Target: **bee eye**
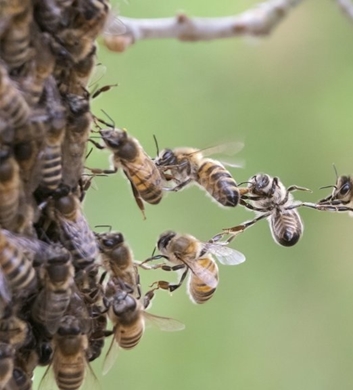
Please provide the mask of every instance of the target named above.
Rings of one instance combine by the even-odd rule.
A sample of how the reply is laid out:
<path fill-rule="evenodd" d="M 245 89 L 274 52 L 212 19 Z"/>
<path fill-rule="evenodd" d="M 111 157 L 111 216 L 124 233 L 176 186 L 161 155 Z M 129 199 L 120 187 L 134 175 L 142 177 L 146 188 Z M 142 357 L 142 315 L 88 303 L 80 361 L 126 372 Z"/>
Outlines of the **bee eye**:
<path fill-rule="evenodd" d="M 346 184 L 342 186 L 340 190 L 340 194 L 344 196 L 348 194 L 351 188 L 350 187 L 350 183 L 346 183 Z"/>

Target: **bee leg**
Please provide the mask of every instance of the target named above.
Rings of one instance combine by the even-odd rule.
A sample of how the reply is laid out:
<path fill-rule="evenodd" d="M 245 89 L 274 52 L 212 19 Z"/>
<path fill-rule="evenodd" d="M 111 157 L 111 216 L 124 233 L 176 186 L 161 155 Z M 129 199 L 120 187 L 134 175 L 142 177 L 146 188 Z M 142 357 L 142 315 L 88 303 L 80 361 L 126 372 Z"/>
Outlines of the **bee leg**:
<path fill-rule="evenodd" d="M 243 206 L 253 211 L 257 211 L 264 212 L 264 209 L 262 208 L 258 208 L 253 206 L 247 202 L 246 202 L 242 199 L 240 199 L 239 203 Z M 250 198 L 249 198 L 250 200 L 252 199 Z M 265 211 L 267 211 L 266 209 Z"/>
<path fill-rule="evenodd" d="M 97 90 L 91 95 L 91 99 L 93 99 L 99 96 L 101 93 L 109 91 L 112 87 L 116 87 L 119 85 L 117 84 L 113 84 L 111 85 L 107 85 L 102 87 Z M 102 121 L 98 117 L 97 120 L 105 124 L 107 124 Z M 111 124 L 110 125 L 111 127 Z"/>
<path fill-rule="evenodd" d="M 105 170 L 98 168 L 92 168 L 86 167 L 84 168 L 90 171 L 95 175 L 107 175 L 116 173 L 118 170 L 117 168 L 111 169 L 105 169 Z"/>
<path fill-rule="evenodd" d="M 165 281 L 158 281 L 153 283 L 152 286 L 155 285 L 157 286 L 152 290 L 149 293 L 154 295 L 154 291 L 158 289 L 169 290 L 167 291 L 172 292 L 179 288 L 182 284 L 188 272 L 188 268 L 186 268 L 179 281 L 177 284 L 170 284 L 169 282 Z M 166 269 L 162 268 L 162 269 L 170 271 L 175 269 L 175 267 L 178 267 L 178 269 L 184 268 L 185 266 L 184 264 L 173 267 L 169 267 L 169 269 Z"/>
<path fill-rule="evenodd" d="M 287 209 L 291 209 L 302 206 L 315 209 L 319 211 L 328 211 L 345 212 L 349 212 L 347 211 L 353 212 L 353 208 L 352 208 L 345 206 L 340 205 L 340 203 L 335 204 L 331 203 L 323 204 L 317 203 L 317 204 L 306 202 L 304 202 L 299 204 L 295 207 L 294 206 L 286 208 Z"/>
<path fill-rule="evenodd" d="M 87 140 L 92 143 L 97 149 L 101 150 L 105 149 L 105 146 L 102 145 L 95 141 L 90 138 Z"/>
<path fill-rule="evenodd" d="M 291 186 L 287 188 L 288 193 L 289 192 L 296 191 L 296 190 L 303 191 L 311 192 L 313 191 L 307 188 L 294 185 L 291 185 Z"/>
<path fill-rule="evenodd" d="M 177 192 L 181 190 L 186 186 L 194 180 L 192 179 L 188 179 L 183 182 L 182 182 L 176 186 L 172 188 L 165 189 L 165 190 L 170 191 Z"/>
<path fill-rule="evenodd" d="M 137 204 L 143 215 L 143 219 L 146 220 L 144 204 L 140 195 L 133 183 L 128 176 L 124 170 L 124 172 L 125 174 L 130 183 L 132 190 L 134 198 Z"/>
<path fill-rule="evenodd" d="M 163 255 L 156 255 L 147 259 L 140 263 L 136 263 L 136 264 L 144 269 L 152 269 L 161 268 L 162 265 L 165 265 L 163 264 L 158 264 L 150 266 L 147 266 L 146 263 L 151 261 L 163 258 L 164 259 L 169 260 L 169 258 L 167 256 Z"/>

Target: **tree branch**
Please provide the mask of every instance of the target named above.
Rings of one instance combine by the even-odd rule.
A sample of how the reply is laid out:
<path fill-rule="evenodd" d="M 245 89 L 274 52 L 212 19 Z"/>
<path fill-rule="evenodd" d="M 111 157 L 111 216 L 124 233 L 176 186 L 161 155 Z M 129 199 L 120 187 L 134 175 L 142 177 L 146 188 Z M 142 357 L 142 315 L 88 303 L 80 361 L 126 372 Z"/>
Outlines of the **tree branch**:
<path fill-rule="evenodd" d="M 340 7 L 344 14 L 346 14 L 352 21 L 353 19 L 353 2 L 352 4 L 351 0 L 336 0 L 339 7 Z"/>
<path fill-rule="evenodd" d="M 147 39 L 162 39 L 173 38 L 182 41 L 190 41 L 209 40 L 226 38 L 230 38 L 243 35 L 262 36 L 268 35 L 279 23 L 286 15 L 291 8 L 301 2 L 301 0 L 270 0 L 261 4 L 255 8 L 238 15 L 215 18 L 192 18 L 183 13 L 179 13 L 174 18 L 146 19 L 134 19 L 126 17 L 118 17 L 125 26 L 127 31 L 122 35 L 104 35 L 103 40 L 108 49 L 117 52 L 123 52 L 134 43 L 140 40 Z"/>

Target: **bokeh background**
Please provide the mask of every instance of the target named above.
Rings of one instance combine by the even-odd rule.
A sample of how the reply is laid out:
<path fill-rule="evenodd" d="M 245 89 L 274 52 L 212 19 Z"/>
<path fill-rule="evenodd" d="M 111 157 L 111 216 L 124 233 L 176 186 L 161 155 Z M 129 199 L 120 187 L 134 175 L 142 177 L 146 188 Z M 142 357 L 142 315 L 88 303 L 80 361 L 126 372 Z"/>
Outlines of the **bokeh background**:
<path fill-rule="evenodd" d="M 320 186 L 334 184 L 335 178 L 332 163 L 336 164 L 339 174 L 353 173 L 352 158 L 353 25 L 342 14 L 334 2 L 305 2 L 290 13 L 285 21 L 266 39 L 240 38 L 209 42 L 189 43 L 167 40 L 138 42 L 123 54 L 111 53 L 101 46 L 98 59 L 108 68 L 99 85 L 118 83 L 118 87 L 96 99 L 92 109 L 99 115 L 102 108 L 114 118 L 117 126 L 126 127 L 152 157 L 156 152 L 152 135 L 156 134 L 160 147 L 192 146 L 201 148 L 230 140 L 245 140 L 245 149 L 237 156 L 247 162 L 244 169 L 231 169 L 238 183 L 261 171 L 279 176 L 285 185 L 295 184 L 311 188 L 313 193 L 294 193 L 299 200 L 316 201 L 331 190 L 319 190 Z M 236 239 L 231 245 L 245 254 L 248 261 L 237 267 L 220 266 L 220 285 L 213 299 L 203 306 L 192 305 L 183 286 L 171 296 L 163 291 L 157 294 L 150 312 L 175 318 L 186 324 L 185 331 L 170 333 L 148 328 L 139 345 L 132 351 L 120 351 L 116 366 L 104 377 L 100 374 L 104 354 L 92 365 L 103 390 L 202 389 L 320 390 L 353 389 L 353 273 L 352 244 L 353 220 L 346 214 L 326 213 L 300 209 L 305 226 L 303 239 L 294 248 L 284 248 L 274 244 L 266 221 L 261 221 Z M 168 194 L 158 206 L 146 205 L 147 220 L 144 220 L 132 197 L 129 185 L 121 173 L 110 177 L 96 178 L 85 202 L 85 211 L 92 227 L 103 224 L 123 232 L 137 259 L 142 260 L 150 256 L 159 234 L 168 229 L 192 234 L 202 240 L 206 240 L 222 229 L 252 218 L 253 214 L 240 208 L 232 209 L 221 208 L 196 187 Z M 208 17 L 236 14 L 256 5 L 255 1 L 222 2 L 193 0 L 144 0 L 118 4 L 122 14 L 131 17 L 167 17 L 182 9 L 191 15 Z M 108 168 L 108 153 L 94 150 L 86 164 L 91 167 Z M 142 283 L 145 291 L 152 282 L 162 277 L 174 280 L 176 275 L 156 272 L 142 272 Z M 37 370 L 36 387 L 43 371 Z"/>

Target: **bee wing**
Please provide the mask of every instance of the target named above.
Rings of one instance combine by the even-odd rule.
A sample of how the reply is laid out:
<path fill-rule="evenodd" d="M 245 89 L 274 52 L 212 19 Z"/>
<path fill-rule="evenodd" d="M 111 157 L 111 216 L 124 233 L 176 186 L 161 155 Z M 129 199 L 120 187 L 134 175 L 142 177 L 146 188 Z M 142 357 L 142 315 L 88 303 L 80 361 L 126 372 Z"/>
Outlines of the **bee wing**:
<path fill-rule="evenodd" d="M 83 383 L 81 387 L 85 389 L 86 390 L 100 390 L 101 388 L 100 384 L 91 366 L 87 360 L 86 358 L 85 371 L 85 375 Z"/>
<path fill-rule="evenodd" d="M 218 259 L 221 264 L 226 265 L 237 265 L 243 263 L 246 259 L 244 254 L 234 249 L 224 245 L 216 244 L 206 243 L 206 247 L 208 252 L 212 254 Z"/>
<path fill-rule="evenodd" d="M 177 320 L 167 317 L 158 316 L 151 313 L 145 312 L 144 311 L 144 316 L 146 320 L 147 320 L 151 323 L 159 328 L 160 330 L 165 331 L 179 331 L 185 329 L 185 325 Z"/>
<path fill-rule="evenodd" d="M 189 259 L 181 259 L 196 276 L 204 283 L 208 286 L 212 288 L 216 288 L 218 284 L 218 281 L 215 275 L 207 269 L 202 266 L 199 262 L 195 261 L 195 259 L 190 261 Z"/>
<path fill-rule="evenodd" d="M 58 216 L 62 229 L 65 233 L 65 234 L 69 239 L 72 245 L 79 255 L 84 258 L 98 257 L 99 252 L 98 247 L 94 235 L 89 226 L 86 220 L 81 213 L 75 222 Z M 95 250 L 95 254 L 91 254 L 92 247 L 92 243 L 95 243 L 96 248 Z"/>
<path fill-rule="evenodd" d="M 59 387 L 57 387 L 55 378 L 54 373 L 52 369 L 52 361 L 48 366 L 43 375 L 38 387 L 38 390 L 56 389 Z"/>
<path fill-rule="evenodd" d="M 113 366 L 117 358 L 119 350 L 119 346 L 118 343 L 120 336 L 120 331 L 118 334 L 116 327 L 115 327 L 111 342 L 111 343 L 104 359 L 102 371 L 103 375 L 106 375 L 110 370 Z"/>
<path fill-rule="evenodd" d="M 111 10 L 108 15 L 107 20 L 104 26 L 102 34 L 106 36 L 115 35 L 120 35 L 124 34 L 127 30 L 127 29 L 123 22 L 119 19 L 117 10 Z"/>

